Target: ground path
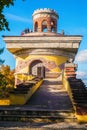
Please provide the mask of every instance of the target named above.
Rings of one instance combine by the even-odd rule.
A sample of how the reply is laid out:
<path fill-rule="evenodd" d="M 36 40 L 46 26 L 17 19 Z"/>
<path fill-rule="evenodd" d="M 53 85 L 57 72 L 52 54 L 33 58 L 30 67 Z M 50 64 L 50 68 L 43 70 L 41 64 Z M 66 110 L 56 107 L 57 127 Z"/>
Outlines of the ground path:
<path fill-rule="evenodd" d="M 38 89 L 28 102 L 27 105 L 30 105 L 28 106 L 32 107 L 40 109 L 39 108 L 45 109 L 62 110 L 72 110 L 72 105 L 68 95 L 64 87 L 63 86 L 61 81 L 60 78 L 55 79 L 51 78 L 52 79 L 44 79 L 44 81 L 40 88 Z"/>

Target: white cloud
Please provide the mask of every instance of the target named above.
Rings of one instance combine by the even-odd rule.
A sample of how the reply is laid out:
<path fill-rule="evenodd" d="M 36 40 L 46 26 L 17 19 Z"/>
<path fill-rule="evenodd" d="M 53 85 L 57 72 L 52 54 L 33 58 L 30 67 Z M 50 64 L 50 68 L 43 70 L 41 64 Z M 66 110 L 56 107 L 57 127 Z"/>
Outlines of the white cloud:
<path fill-rule="evenodd" d="M 87 76 L 87 73 L 83 71 L 78 71 L 76 72 L 78 77 L 83 77 Z"/>
<path fill-rule="evenodd" d="M 76 72 L 77 74 L 77 76 L 75 77 L 82 79 L 82 80 L 85 84 L 87 87 L 87 73 L 84 71 L 80 71 Z"/>
<path fill-rule="evenodd" d="M 8 13 L 6 13 L 6 17 L 7 17 L 12 20 L 17 21 L 28 23 L 31 23 L 32 21 L 32 20 L 22 17 L 12 14 Z"/>
<path fill-rule="evenodd" d="M 84 51 L 80 51 L 77 55 L 75 61 L 78 62 L 83 63 L 87 62 L 87 50 L 82 50 Z"/>

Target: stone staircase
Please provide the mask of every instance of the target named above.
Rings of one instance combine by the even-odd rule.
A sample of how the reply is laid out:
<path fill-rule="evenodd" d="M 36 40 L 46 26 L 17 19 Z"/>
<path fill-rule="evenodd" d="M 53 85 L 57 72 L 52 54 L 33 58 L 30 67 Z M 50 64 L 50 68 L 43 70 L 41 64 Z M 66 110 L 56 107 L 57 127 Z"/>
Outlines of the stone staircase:
<path fill-rule="evenodd" d="M 12 107 L 8 108 L 4 107 L 5 108 L 0 108 L 0 121 L 29 121 L 33 119 L 33 120 L 38 119 L 45 120 L 43 119 L 52 121 L 61 120 L 61 121 L 68 120 L 75 121 L 76 119 L 73 113 L 71 112 L 73 111 L 61 111 L 49 110 L 43 109 L 45 110 L 30 110 L 25 108 L 17 107 Z"/>
<path fill-rule="evenodd" d="M 45 79 L 42 85 L 41 86 L 34 94 L 25 105 L 20 106 L 18 105 L 10 106 L 4 107 L 6 106 L 0 107 L 0 121 L 29 121 L 37 119 L 39 119 L 43 121 L 63 121 L 67 120 L 71 121 L 71 122 L 76 120 L 72 106 L 72 105 L 69 98 L 67 93 L 61 82 L 61 78 L 57 78 L 59 79 Z"/>

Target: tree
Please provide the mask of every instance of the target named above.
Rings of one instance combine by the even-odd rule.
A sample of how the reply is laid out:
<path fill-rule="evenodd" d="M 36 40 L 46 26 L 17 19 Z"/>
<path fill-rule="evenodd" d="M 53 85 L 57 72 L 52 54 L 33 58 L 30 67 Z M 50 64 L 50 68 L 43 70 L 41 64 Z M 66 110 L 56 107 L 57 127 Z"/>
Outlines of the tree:
<path fill-rule="evenodd" d="M 14 2 L 17 0 L 0 0 L 0 31 L 5 30 L 5 29 L 10 30 L 9 28 L 9 24 L 6 18 L 5 19 L 5 15 L 3 13 L 4 7 L 7 7 L 8 8 L 12 5 L 14 5 Z M 23 1 L 25 0 L 21 0 Z"/>
<path fill-rule="evenodd" d="M 14 88 L 15 77 L 14 76 L 14 70 L 10 70 L 10 68 L 11 67 L 2 65 L 0 71 L 0 98 L 6 97 L 9 96 L 9 92 Z"/>
<path fill-rule="evenodd" d="M 0 67 L 4 62 L 6 60 L 2 60 L 0 57 Z M 0 50 L 0 54 L 2 54 L 4 50 L 4 48 L 1 48 Z"/>

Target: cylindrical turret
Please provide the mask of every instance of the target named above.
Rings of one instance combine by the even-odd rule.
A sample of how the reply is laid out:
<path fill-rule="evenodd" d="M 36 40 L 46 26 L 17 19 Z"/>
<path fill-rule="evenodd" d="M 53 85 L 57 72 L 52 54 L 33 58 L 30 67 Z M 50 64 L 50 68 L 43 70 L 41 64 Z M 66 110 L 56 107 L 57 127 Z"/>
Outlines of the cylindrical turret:
<path fill-rule="evenodd" d="M 56 11 L 51 9 L 43 8 L 45 9 L 39 9 L 34 11 L 33 16 L 34 28 L 34 32 L 55 32 L 56 34 L 57 30 L 57 23 L 58 15 Z"/>

